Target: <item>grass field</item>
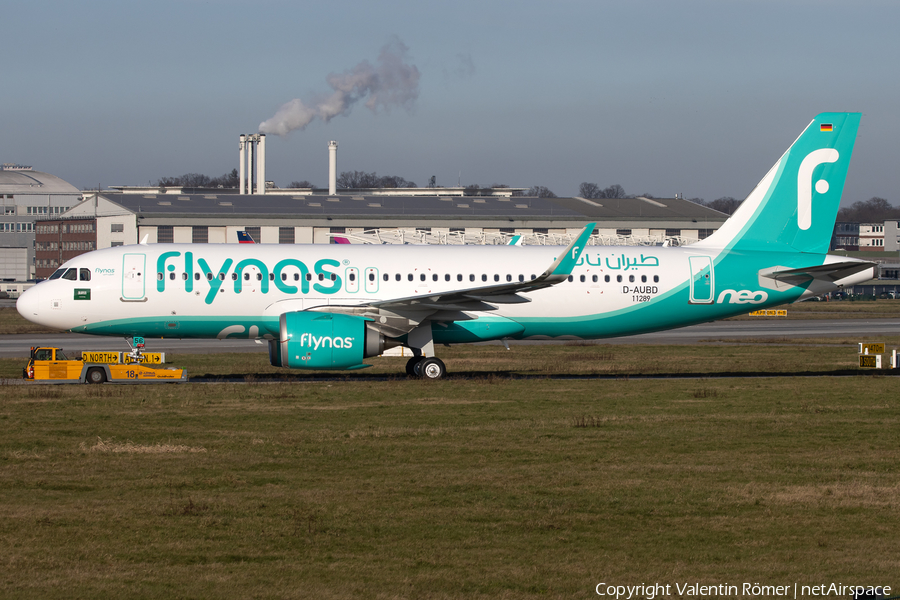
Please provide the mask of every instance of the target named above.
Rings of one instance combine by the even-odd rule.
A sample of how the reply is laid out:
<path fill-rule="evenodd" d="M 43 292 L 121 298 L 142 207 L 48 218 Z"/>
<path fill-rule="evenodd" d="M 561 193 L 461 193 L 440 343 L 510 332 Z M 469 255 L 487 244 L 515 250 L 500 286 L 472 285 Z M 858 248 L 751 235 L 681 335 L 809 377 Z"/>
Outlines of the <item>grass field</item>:
<path fill-rule="evenodd" d="M 374 368 L 336 382 L 302 377 L 285 384 L 266 374 L 265 354 L 174 357 L 193 374 L 246 376 L 249 382 L 131 387 L 4 385 L 0 402 L 0 512 L 0 597 L 282 598 L 589 598 L 598 584 L 693 583 L 815 584 L 832 582 L 897 585 L 900 472 L 898 378 L 870 374 L 847 377 L 755 377 L 642 380 L 629 376 L 649 372 L 673 375 L 733 370 L 750 374 L 848 371 L 856 364 L 855 350 L 835 343 L 822 346 L 625 346 L 455 347 L 442 352 L 451 371 L 465 377 L 441 382 L 359 380 L 369 372 L 396 372 L 403 359 L 378 359 Z M 613 380 L 553 380 L 544 374 L 617 374 Z M 4 360 L 1 371 L 19 376 L 22 361 Z"/>

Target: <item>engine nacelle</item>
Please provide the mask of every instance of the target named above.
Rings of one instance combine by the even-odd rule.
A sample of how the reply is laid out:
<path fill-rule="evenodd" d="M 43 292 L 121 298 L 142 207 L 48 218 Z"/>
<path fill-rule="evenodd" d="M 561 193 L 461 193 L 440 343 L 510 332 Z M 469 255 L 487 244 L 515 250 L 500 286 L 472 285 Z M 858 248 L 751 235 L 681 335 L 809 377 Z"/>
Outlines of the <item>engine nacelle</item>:
<path fill-rule="evenodd" d="M 285 313 L 280 316 L 280 339 L 269 341 L 270 361 L 272 365 L 300 369 L 351 369 L 367 367 L 362 362 L 363 358 L 380 355 L 384 349 L 384 336 L 367 325 L 367 320 L 361 317 L 335 313 L 301 311 Z"/>

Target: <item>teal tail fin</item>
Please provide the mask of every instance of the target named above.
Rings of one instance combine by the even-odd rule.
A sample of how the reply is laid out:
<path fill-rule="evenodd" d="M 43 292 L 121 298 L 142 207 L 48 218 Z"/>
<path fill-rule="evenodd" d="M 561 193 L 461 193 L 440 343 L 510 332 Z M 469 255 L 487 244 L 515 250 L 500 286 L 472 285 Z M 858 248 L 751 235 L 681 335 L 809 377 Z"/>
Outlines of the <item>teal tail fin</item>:
<path fill-rule="evenodd" d="M 771 250 L 827 253 L 861 117 L 861 113 L 822 113 L 816 117 L 720 229 L 696 245 L 711 247 L 756 250 Z"/>

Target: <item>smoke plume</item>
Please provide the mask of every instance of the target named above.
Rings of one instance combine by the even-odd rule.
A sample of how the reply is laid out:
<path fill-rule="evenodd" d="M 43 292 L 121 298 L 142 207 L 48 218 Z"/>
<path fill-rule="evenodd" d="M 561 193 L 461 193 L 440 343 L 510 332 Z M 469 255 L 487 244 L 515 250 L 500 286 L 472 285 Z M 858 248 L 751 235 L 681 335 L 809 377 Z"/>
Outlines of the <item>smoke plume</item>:
<path fill-rule="evenodd" d="M 365 60 L 343 73 L 328 74 L 327 82 L 334 92 L 319 96 L 311 102 L 294 99 L 280 107 L 274 116 L 260 124 L 259 131 L 266 134 L 285 135 L 291 131 L 304 128 L 317 118 L 326 123 L 336 116 L 349 114 L 354 104 L 365 98 L 365 105 L 376 114 L 381 108 L 388 112 L 393 105 L 411 109 L 418 95 L 418 85 L 420 74 L 416 66 L 406 63 L 408 49 L 399 39 L 395 38 L 381 48 L 375 67 Z"/>

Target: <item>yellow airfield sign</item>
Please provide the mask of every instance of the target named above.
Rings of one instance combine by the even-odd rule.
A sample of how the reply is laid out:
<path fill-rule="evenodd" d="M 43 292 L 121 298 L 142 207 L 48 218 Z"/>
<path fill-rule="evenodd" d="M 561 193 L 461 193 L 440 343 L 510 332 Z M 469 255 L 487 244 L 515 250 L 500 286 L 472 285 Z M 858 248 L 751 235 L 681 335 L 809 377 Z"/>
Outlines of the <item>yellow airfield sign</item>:
<path fill-rule="evenodd" d="M 84 351 L 82 354 L 82 360 L 87 363 L 108 364 L 133 364 L 137 362 L 145 364 L 165 364 L 165 353 L 143 353 L 141 357 L 142 361 L 136 361 L 126 353 L 110 351 Z"/>
<path fill-rule="evenodd" d="M 881 355 L 877 354 L 872 355 L 859 355 L 859 364 L 860 368 L 877 369 L 881 369 Z"/>
<path fill-rule="evenodd" d="M 764 310 L 759 310 L 750 312 L 748 316 L 769 317 L 787 317 L 787 309 L 766 309 Z"/>
<path fill-rule="evenodd" d="M 859 343 L 859 354 L 883 354 L 885 351 L 885 343 Z"/>
<path fill-rule="evenodd" d="M 104 351 L 92 351 L 90 352 L 86 351 L 82 353 L 82 360 L 89 363 L 110 364 L 116 364 L 120 363 L 122 354 L 121 352 Z"/>
<path fill-rule="evenodd" d="M 123 357 L 124 364 L 131 364 L 137 362 L 144 364 L 161 364 L 165 363 L 165 353 L 141 353 L 141 361 L 136 361 L 126 353 Z"/>

